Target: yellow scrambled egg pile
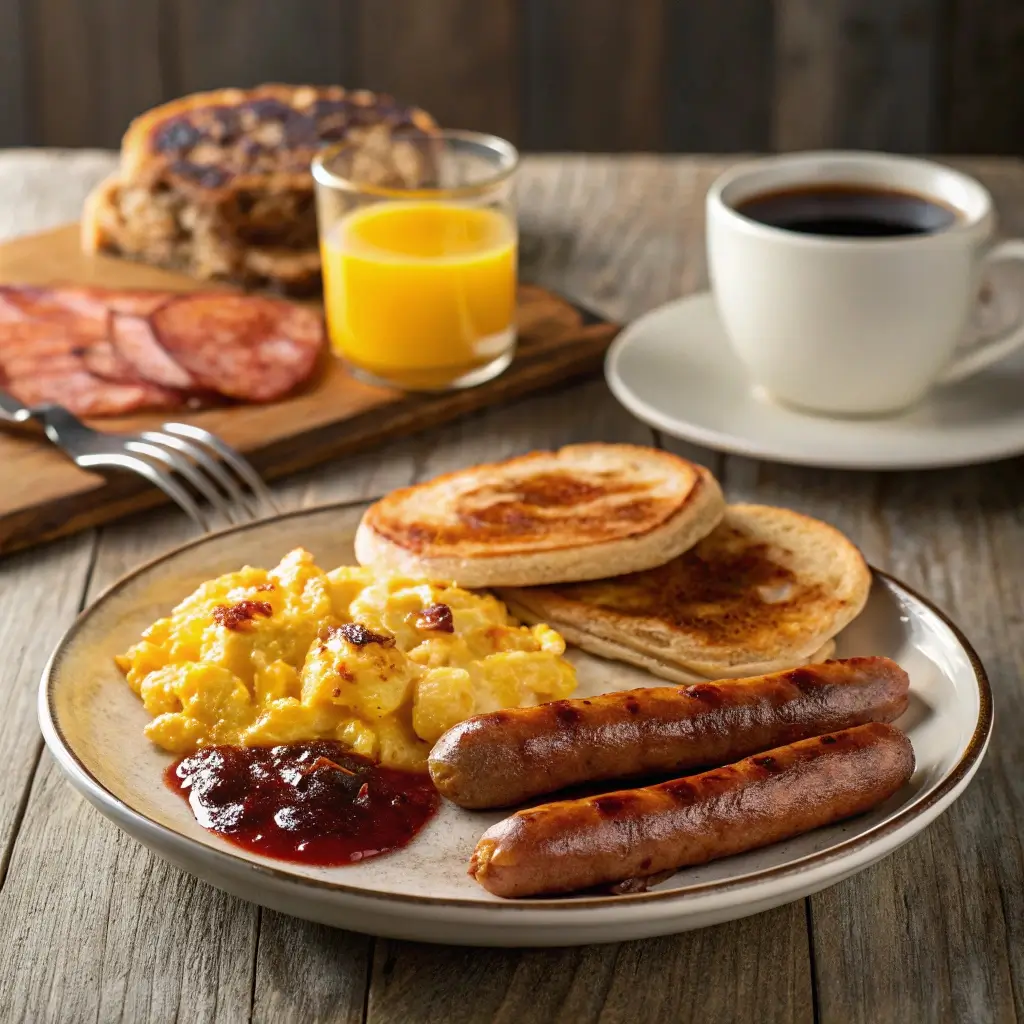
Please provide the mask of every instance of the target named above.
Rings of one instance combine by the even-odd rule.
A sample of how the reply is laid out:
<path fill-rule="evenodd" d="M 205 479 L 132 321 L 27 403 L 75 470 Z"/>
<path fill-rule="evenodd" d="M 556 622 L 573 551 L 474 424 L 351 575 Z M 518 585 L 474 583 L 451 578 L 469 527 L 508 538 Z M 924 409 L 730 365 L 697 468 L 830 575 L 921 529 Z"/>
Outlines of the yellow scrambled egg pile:
<path fill-rule="evenodd" d="M 441 583 L 398 577 L 381 577 L 362 567 L 342 567 L 326 573 L 315 565 L 311 553 L 297 548 L 271 570 L 248 567 L 204 583 L 165 618 L 156 621 L 117 663 L 153 718 L 144 733 L 159 746 L 180 756 L 211 744 L 269 745 L 322 738 L 340 739 L 357 752 L 391 766 L 422 770 L 432 743 L 447 729 L 476 713 L 564 698 L 575 688 L 575 669 L 563 658 L 564 639 L 548 626 L 519 627 L 496 598 Z"/>

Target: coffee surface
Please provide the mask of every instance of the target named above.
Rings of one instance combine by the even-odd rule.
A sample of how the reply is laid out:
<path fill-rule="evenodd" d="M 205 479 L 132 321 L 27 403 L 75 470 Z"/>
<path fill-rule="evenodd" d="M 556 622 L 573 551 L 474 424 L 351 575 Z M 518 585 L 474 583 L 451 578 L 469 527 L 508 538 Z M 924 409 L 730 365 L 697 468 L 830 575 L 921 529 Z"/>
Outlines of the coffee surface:
<path fill-rule="evenodd" d="M 804 234 L 838 237 L 896 237 L 930 234 L 947 229 L 955 223 L 957 215 L 953 209 L 922 195 L 892 190 L 876 189 L 860 185 L 829 184 L 797 187 L 761 193 L 743 200 L 734 207 L 740 214 L 763 224 Z"/>

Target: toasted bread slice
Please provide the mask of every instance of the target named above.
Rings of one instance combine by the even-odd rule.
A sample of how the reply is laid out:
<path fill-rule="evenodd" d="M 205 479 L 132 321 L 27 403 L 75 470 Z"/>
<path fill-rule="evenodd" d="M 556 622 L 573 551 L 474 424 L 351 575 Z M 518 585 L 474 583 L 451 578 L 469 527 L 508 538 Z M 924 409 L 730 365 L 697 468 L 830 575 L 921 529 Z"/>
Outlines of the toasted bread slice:
<path fill-rule="evenodd" d="M 395 491 L 367 509 L 354 539 L 357 560 L 376 569 L 454 581 L 464 587 L 529 586 L 573 580 L 595 579 L 657 566 L 688 549 L 715 527 L 725 510 L 721 490 L 709 470 L 666 452 L 633 445 L 592 443 L 539 452 L 446 474 L 422 485 Z"/>
<path fill-rule="evenodd" d="M 634 663 L 660 676 L 678 681 L 756 675 L 818 661 L 829 655 L 828 642 L 862 611 L 870 589 L 871 573 L 856 547 L 834 527 L 790 510 L 754 505 L 731 505 L 717 528 L 688 552 L 657 568 L 613 579 L 541 588 L 499 590 L 512 613 L 528 622 L 544 621 L 562 633 L 569 642 L 598 655 Z"/>

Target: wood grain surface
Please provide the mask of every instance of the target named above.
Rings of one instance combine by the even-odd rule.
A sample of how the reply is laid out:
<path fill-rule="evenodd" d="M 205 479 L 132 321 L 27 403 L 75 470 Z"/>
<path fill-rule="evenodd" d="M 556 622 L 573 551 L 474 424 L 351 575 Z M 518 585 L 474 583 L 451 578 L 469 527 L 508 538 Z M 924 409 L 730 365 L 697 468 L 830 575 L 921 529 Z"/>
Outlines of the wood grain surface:
<path fill-rule="evenodd" d="M 129 115 L 188 90 L 271 81 L 311 81 L 389 89 L 433 111 L 446 125 L 497 131 L 528 150 L 732 152 L 837 146 L 923 152 L 1024 153 L 1024 6 L 1017 0 L 454 0 L 126 0 L 10 0 L 0 6 L 0 145 L 117 145 Z"/>
<path fill-rule="evenodd" d="M 177 96 L 189 92 L 223 87 L 228 84 L 246 87 L 268 80 L 263 68 L 274 68 L 273 80 L 325 84 L 353 81 L 356 42 L 351 31 L 346 31 L 347 4 L 336 0 L 302 0 L 302 32 L 295 32 L 296 9 L 275 0 L 178 0 L 172 5 L 154 4 L 146 0 L 130 0 L 138 7 L 151 7 L 163 12 L 164 28 L 158 48 L 148 54 L 152 63 L 162 67 L 168 95 Z"/>
<path fill-rule="evenodd" d="M 351 376 L 338 360 L 325 357 L 310 383 L 284 399 L 273 403 L 232 405 L 200 411 L 161 412 L 100 419 L 94 425 L 105 432 L 129 434 L 156 429 L 169 418 L 204 427 L 247 456 L 267 480 L 378 445 L 383 441 L 421 430 L 597 369 L 617 328 L 578 311 L 565 300 L 541 288 L 527 285 L 519 287 L 517 354 L 511 366 L 497 378 L 475 388 L 444 394 L 403 394 L 393 389 L 365 385 Z M 84 472 L 32 430 L 0 432 L 0 461 L 17 485 L 0 491 L 0 554 L 109 521 L 165 500 L 161 493 L 135 474 Z M 72 225 L 0 244 L 0 283 L 61 283 L 187 290 L 202 286 L 191 278 L 119 259 L 82 253 L 76 225 Z"/>
<path fill-rule="evenodd" d="M 130 119 L 161 100 L 166 91 L 160 62 L 153 59 L 161 43 L 160 9 L 156 4 L 134 0 L 40 0 L 30 6 L 22 5 L 29 34 L 26 48 L 26 80 L 29 91 L 29 120 L 32 142 L 61 137 L 63 146 L 101 145 L 103 140 L 120 137 Z"/>
<path fill-rule="evenodd" d="M 520 115 L 519 12 L 517 0 L 433 0 L 427 5 L 418 0 L 376 0 L 353 6 L 346 25 L 355 38 L 354 68 L 350 80 L 372 89 L 404 97 L 430 111 L 443 125 L 497 134 L 518 141 L 521 135 Z"/>
<path fill-rule="evenodd" d="M 757 0 L 719 0 L 715 3 L 670 3 L 665 12 L 664 147 L 670 151 L 691 151 L 732 152 L 772 148 L 772 111 L 778 100 L 775 89 L 775 66 L 781 54 L 777 40 L 778 24 L 785 5 Z M 708 102 L 709 87 L 713 83 L 714 102 Z"/>
<path fill-rule="evenodd" d="M 990 672 L 999 724 L 977 779 L 955 806 L 918 838 L 874 867 L 805 901 L 719 927 L 656 940 L 561 950 L 485 950 L 376 940 L 287 918 L 228 897 L 166 865 L 103 819 L 65 784 L 34 732 L 34 687 L 49 648 L 80 606 L 121 572 L 190 536 L 192 527 L 174 510 L 163 509 L 0 560 L 0 643 L 5 653 L 0 735 L 6 742 L 7 771 L 0 775 L 0 826 L 6 850 L 0 904 L 0 1021 L 186 1021 L 507 1024 L 746 1024 L 1012 1022 L 1024 1019 L 1024 766 L 1019 737 L 1024 728 L 1024 544 L 1024 477 L 1021 460 L 959 470 L 885 475 L 791 468 L 717 454 L 657 436 L 620 409 L 598 378 L 489 410 L 443 428 L 282 480 L 274 488 L 288 508 L 369 496 L 473 461 L 586 438 L 662 444 L 713 467 L 730 499 L 784 504 L 834 522 L 860 544 L 869 558 L 931 596 L 963 625 Z M 725 165 L 720 159 L 621 158 L 531 159 L 523 170 L 523 219 L 531 240 L 524 250 L 531 276 L 556 289 L 574 292 L 610 318 L 627 318 L 705 284 L 702 200 L 707 184 Z M 1007 233 L 1024 233 L 1024 167 L 1014 161 L 963 161 L 993 189 Z M 65 167 L 60 156 L 0 157 L 0 183 L 14 190 L 27 164 L 43 189 Z M 25 214 L 0 202 L 0 233 L 32 228 Z"/>
<path fill-rule="evenodd" d="M 666 0 L 646 0 L 639 4 L 624 4 L 617 0 L 525 0 L 526 49 L 524 54 L 525 120 L 529 127 L 528 145 L 537 149 L 598 150 L 617 151 L 650 148 L 652 140 L 663 136 L 665 66 L 663 22 Z"/>

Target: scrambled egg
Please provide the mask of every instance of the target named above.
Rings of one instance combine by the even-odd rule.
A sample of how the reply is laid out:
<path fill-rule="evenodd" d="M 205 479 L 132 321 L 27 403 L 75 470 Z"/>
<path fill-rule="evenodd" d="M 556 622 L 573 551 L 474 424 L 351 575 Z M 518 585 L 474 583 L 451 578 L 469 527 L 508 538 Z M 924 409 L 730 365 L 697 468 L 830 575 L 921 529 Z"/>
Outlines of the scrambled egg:
<path fill-rule="evenodd" d="M 432 743 L 447 729 L 476 713 L 564 698 L 575 688 L 575 670 L 564 658 L 563 637 L 545 625 L 519 627 L 497 599 L 443 583 L 377 575 L 363 567 L 341 567 L 326 573 L 315 565 L 311 553 L 296 548 L 271 570 L 246 567 L 205 583 L 144 633 L 141 640 L 115 660 L 153 718 L 144 731 L 155 744 L 179 756 L 212 744 L 266 745 L 324 738 L 339 739 L 357 752 L 393 767 L 423 769 Z"/>

